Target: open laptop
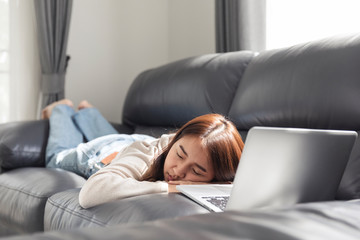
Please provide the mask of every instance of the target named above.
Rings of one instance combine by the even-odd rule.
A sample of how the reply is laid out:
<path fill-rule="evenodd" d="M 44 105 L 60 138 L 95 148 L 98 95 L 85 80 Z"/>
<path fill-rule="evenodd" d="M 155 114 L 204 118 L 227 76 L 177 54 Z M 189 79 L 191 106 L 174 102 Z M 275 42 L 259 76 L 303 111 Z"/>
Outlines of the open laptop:
<path fill-rule="evenodd" d="M 281 207 L 293 205 L 297 203 L 334 200 L 336 193 L 355 141 L 357 137 L 357 133 L 353 131 L 323 130 L 288 128 L 254 127 L 249 130 L 242 155 L 233 184 L 218 185 L 214 184 L 198 185 L 178 185 L 176 189 L 211 211 L 220 212 L 226 210 L 246 210 L 258 208 Z"/>

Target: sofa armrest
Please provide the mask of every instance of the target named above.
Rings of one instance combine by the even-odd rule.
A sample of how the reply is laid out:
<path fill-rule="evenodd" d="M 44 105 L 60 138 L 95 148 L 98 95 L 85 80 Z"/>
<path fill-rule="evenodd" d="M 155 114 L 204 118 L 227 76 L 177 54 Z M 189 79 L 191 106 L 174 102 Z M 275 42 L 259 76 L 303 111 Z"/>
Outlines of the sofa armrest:
<path fill-rule="evenodd" d="M 0 166 L 2 170 L 6 170 L 24 167 L 45 167 L 45 153 L 49 131 L 49 124 L 47 120 L 35 120 L 33 121 L 29 121 L 15 122 L 0 124 Z"/>
<path fill-rule="evenodd" d="M 49 120 L 35 120 L 33 121 L 27 121 L 15 122 L 0 124 L 0 168 L 3 170 L 8 170 L 23 167 L 45 167 L 45 154 L 49 131 Z M 134 132 L 132 128 L 122 124 L 113 124 L 114 127 L 119 133 L 130 134 Z"/>

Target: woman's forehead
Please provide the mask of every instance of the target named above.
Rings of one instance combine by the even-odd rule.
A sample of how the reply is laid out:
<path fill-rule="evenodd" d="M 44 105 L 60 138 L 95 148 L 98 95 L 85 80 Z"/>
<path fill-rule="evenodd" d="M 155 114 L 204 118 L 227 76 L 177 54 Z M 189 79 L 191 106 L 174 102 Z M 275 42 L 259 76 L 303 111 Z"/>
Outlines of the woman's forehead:
<path fill-rule="evenodd" d="M 180 151 L 181 151 L 186 155 L 191 158 L 194 158 L 194 161 L 198 162 L 199 161 L 205 163 L 210 164 L 209 159 L 209 155 L 208 151 L 204 146 L 202 143 L 202 139 L 196 136 L 190 135 L 183 137 L 177 141 L 177 145 Z"/>

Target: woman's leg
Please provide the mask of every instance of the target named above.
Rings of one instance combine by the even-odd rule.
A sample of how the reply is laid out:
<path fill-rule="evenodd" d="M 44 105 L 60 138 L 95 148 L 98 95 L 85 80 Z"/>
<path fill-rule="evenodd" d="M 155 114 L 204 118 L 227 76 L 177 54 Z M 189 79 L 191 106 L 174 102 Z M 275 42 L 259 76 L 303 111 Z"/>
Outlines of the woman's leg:
<path fill-rule="evenodd" d="M 135 141 L 149 141 L 155 139 L 149 136 L 141 135 L 111 134 L 117 132 L 101 115 L 95 108 L 81 108 L 77 114 L 71 107 L 64 105 L 58 105 L 52 109 L 50 120 L 50 132 L 47 149 L 46 159 L 47 167 L 60 168 L 74 172 L 86 178 L 87 178 L 104 166 L 99 162 L 111 153 L 120 151 L 125 147 Z M 83 144 L 83 131 L 88 134 L 87 138 L 92 141 Z M 79 126 L 82 130 L 80 131 Z"/>
<path fill-rule="evenodd" d="M 82 101 L 79 105 L 79 111 L 73 116 L 73 120 L 86 139 L 86 141 L 90 141 L 99 137 L 112 134 L 118 134 L 114 127 L 102 116 L 100 112 L 86 101 Z"/>
<path fill-rule="evenodd" d="M 50 133 L 48 142 L 46 158 L 47 167 L 54 168 L 59 168 L 74 172 L 86 178 L 101 168 L 103 165 L 99 164 L 98 158 L 99 154 L 105 151 L 100 149 L 112 146 L 111 141 L 123 139 L 113 136 L 103 139 L 97 137 L 118 132 L 101 116 L 100 112 L 87 103 L 82 105 L 77 114 L 70 105 L 56 105 L 47 109 L 46 115 L 50 116 Z M 83 144 L 84 136 L 88 140 L 93 140 Z"/>
<path fill-rule="evenodd" d="M 78 128 L 73 120 L 73 117 L 78 114 L 73 109 L 73 108 L 67 105 L 57 105 L 51 109 L 51 113 L 49 115 L 50 127 L 50 131 L 46 153 L 46 166 L 50 168 L 59 168 L 73 172 L 86 178 L 98 170 L 103 166 L 94 161 L 98 153 L 98 149 L 112 141 L 107 140 L 103 141 L 100 138 L 84 144 L 84 137 L 82 133 Z"/>
<path fill-rule="evenodd" d="M 57 160 L 57 156 L 60 152 L 77 147 L 81 143 L 83 142 L 83 136 L 82 134 L 74 123 L 71 117 L 76 113 L 71 106 L 63 104 L 58 104 L 51 109 L 49 116 L 50 129 L 47 147 L 46 150 L 46 167 L 58 167 L 62 168 L 62 165 L 67 164 L 67 163 Z M 66 162 L 73 161 L 75 159 L 70 159 Z"/>

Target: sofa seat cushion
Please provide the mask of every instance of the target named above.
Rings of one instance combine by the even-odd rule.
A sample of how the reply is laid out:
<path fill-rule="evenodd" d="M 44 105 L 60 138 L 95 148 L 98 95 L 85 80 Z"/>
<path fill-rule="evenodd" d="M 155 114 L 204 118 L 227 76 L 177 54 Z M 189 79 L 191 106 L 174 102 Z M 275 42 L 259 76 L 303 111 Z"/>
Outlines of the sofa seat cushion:
<path fill-rule="evenodd" d="M 99 227 L 115 225 L 122 223 L 137 222 L 143 222 L 157 219 L 170 218 L 195 214 L 209 213 L 209 211 L 180 194 L 171 194 L 163 193 L 137 196 L 123 199 L 107 203 L 87 209 L 83 209 L 78 202 L 78 197 L 80 189 L 71 189 L 56 194 L 50 197 L 47 202 L 45 208 L 44 227 L 45 231 L 51 230 L 72 229 L 82 227 Z"/>
<path fill-rule="evenodd" d="M 95 228 L 83 228 L 66 231 L 55 231 L 17 237 L 16 240 L 50 239 L 54 240 L 95 239 L 107 240 L 128 239 L 169 239 L 173 240 L 194 239 L 205 239 L 209 240 L 228 239 L 282 239 L 293 240 L 298 239 L 335 240 L 353 240 L 360 239 L 360 200 L 349 202 L 337 201 L 299 204 L 298 206 L 281 209 L 274 209 L 255 211 L 229 211 L 220 213 L 202 214 L 198 215 L 181 217 L 176 219 L 164 220 L 142 223 Z"/>
<path fill-rule="evenodd" d="M 0 232 L 0 236 L 15 234 L 28 233 L 43 230 L 44 211 L 46 202 L 49 197 L 55 193 L 68 189 L 81 187 L 84 183 L 85 179 L 73 173 L 58 169 L 36 168 L 20 168 L 0 174 Z"/>

